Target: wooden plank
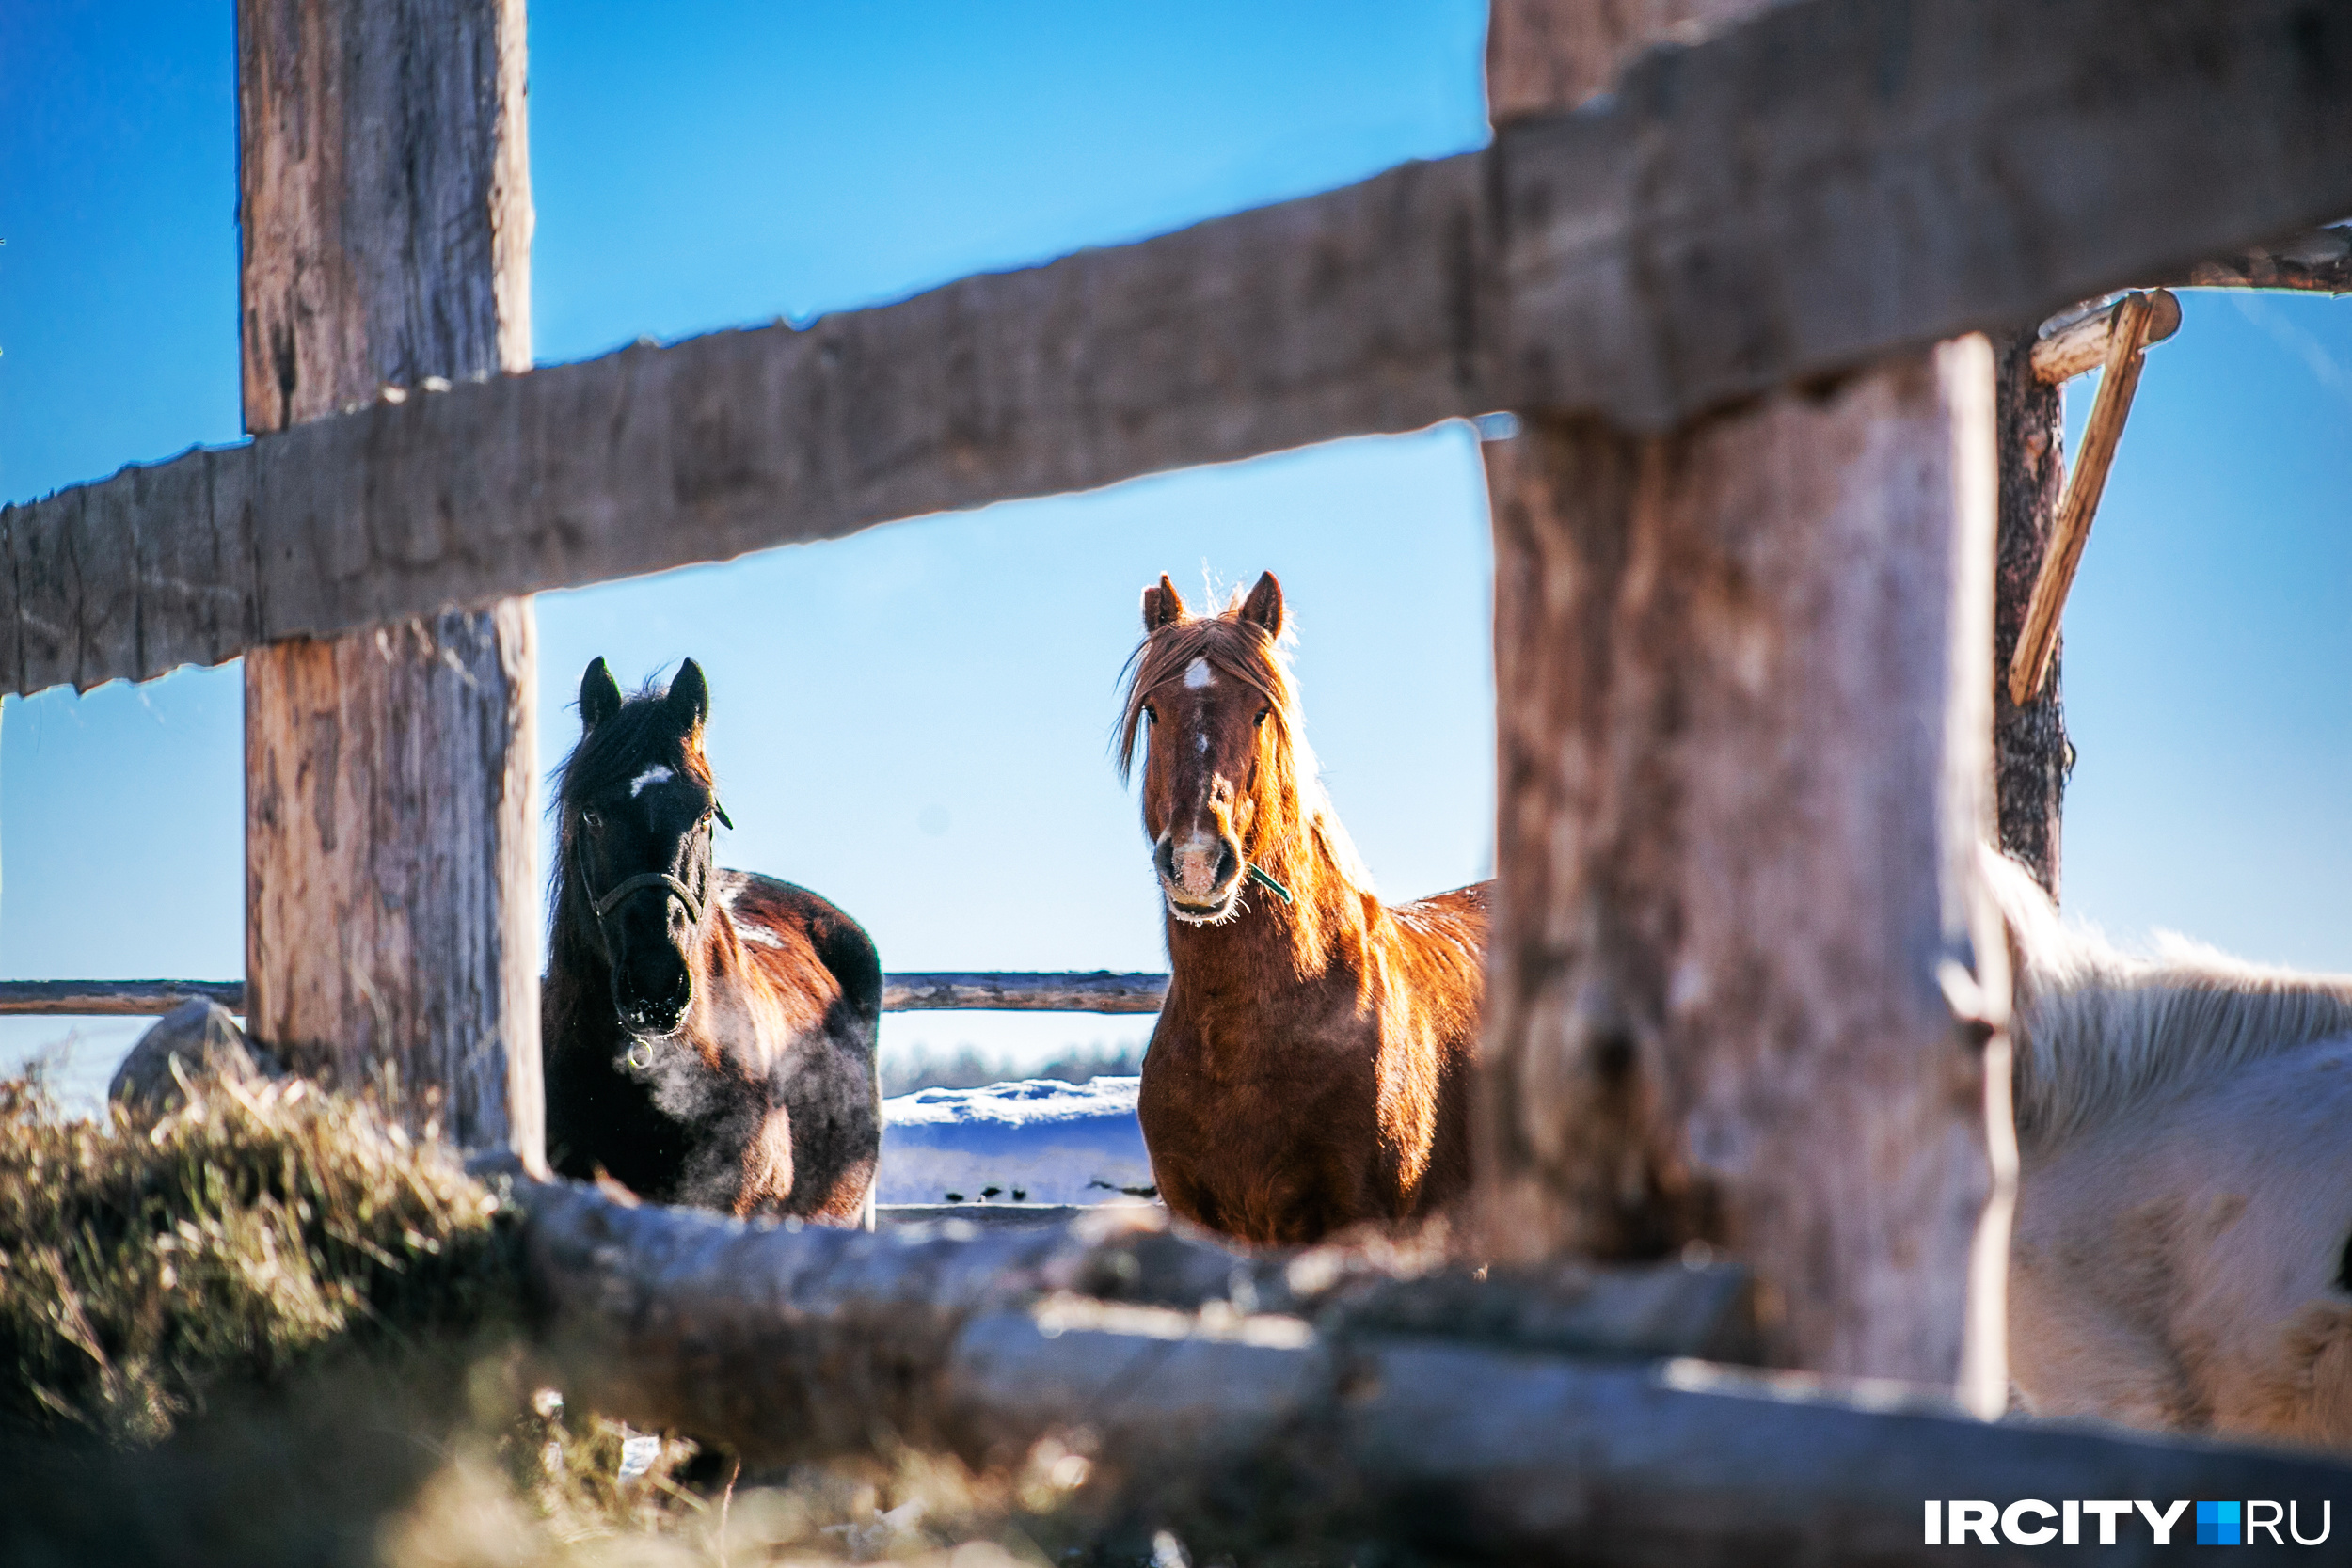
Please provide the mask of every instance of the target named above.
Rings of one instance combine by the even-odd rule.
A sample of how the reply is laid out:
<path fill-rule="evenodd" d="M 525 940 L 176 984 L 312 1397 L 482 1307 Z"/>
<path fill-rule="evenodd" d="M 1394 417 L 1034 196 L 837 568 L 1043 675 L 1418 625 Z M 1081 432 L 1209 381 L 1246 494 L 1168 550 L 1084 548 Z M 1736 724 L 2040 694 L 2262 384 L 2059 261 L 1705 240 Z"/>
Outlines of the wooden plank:
<path fill-rule="evenodd" d="M 2352 293 L 2352 223 L 2309 230 L 2265 245 L 2199 261 L 2189 266 L 2142 279 L 2143 286 L 2283 290 L 2341 293 Z"/>
<path fill-rule="evenodd" d="M 1498 236 L 1509 301 L 1497 374 L 1512 406 L 1598 411 L 1634 430 L 1661 431 L 1694 410 L 1971 330 L 2026 325 L 2075 301 L 2352 208 L 2352 15 L 2281 0 L 2083 0 L 2058 7 L 2024 0 L 1871 0 L 1774 5 L 1697 44 L 1651 50 L 1583 113 L 1527 125 L 1497 139 Z"/>
<path fill-rule="evenodd" d="M 202 485 L 165 468 L 87 492 L 74 645 L 83 673 L 223 650 L 225 630 L 316 633 L 249 647 L 245 660 L 246 1019 L 252 1036 L 294 1068 L 343 1085 L 397 1077 L 407 1111 L 468 1147 L 509 1146 L 536 1160 L 542 1123 L 538 1029 L 534 628 L 528 601 L 475 593 L 461 606 L 388 608 L 387 615 L 292 625 L 279 612 L 302 589 L 427 553 L 458 557 L 481 528 L 482 496 L 445 483 L 423 511 L 372 515 L 355 488 L 384 469 L 340 457 L 325 467 L 247 459 Z M 524 0 L 238 0 L 243 391 L 246 429 L 267 435 L 246 452 L 300 453 L 312 432 L 365 432 L 332 416 L 388 383 L 528 370 L 530 196 L 524 123 Z M 213 512 L 169 515 L 148 496 Z M 289 531 L 289 515 L 320 525 Z"/>
<path fill-rule="evenodd" d="M 152 980 L 88 980 L 0 981 L 0 1016 L 160 1016 L 194 998 L 205 998 L 241 1014 L 244 1009 L 245 987 L 243 981 Z"/>
<path fill-rule="evenodd" d="M 2046 384 L 2058 385 L 2104 365 L 2107 357 L 2114 325 L 2123 307 L 2126 294 L 2094 309 L 2053 319 L 2031 345 L 2032 374 Z M 2155 289 L 2145 293 L 2148 313 L 2144 327 L 2144 343 L 2151 344 L 2169 339 L 2180 329 L 2181 309 L 2177 297 L 2166 289 Z"/>
<path fill-rule="evenodd" d="M 137 531 L 220 531 L 222 547 L 183 551 L 196 576 L 149 582 L 135 561 L 59 544 L 89 528 L 87 492 L 145 483 L 133 472 L 1 512 L 0 690 L 142 677 L 221 655 L 226 626 L 246 641 L 320 634 L 841 534 L 898 517 L 1112 483 L 1136 475 L 1511 406 L 1600 412 L 1629 430 L 1662 431 L 1692 412 L 1980 327 L 2020 325 L 2113 287 L 2352 209 L 2352 28 L 2285 0 L 1796 0 L 1691 46 L 1653 51 L 1584 111 L 1508 128 L 1490 151 L 1391 170 L 1362 184 L 813 324 L 729 333 L 422 394 L 181 463 L 205 470 L 205 507 Z M 116 632 L 129 603 L 141 634 L 127 656 Z"/>
<path fill-rule="evenodd" d="M 2342 1494 L 2352 1472 L 2321 1458 L 2111 1432 L 1969 1419 L 1927 1391 L 1656 1359 L 1653 1340 L 1583 1344 L 1581 1357 L 1515 1339 L 1508 1324 L 1548 1317 L 1540 1282 L 1381 1279 L 1360 1255 L 1240 1257 L 1123 1213 L 1023 1230 L 944 1224 L 864 1233 L 753 1225 L 682 1211 L 622 1207 L 581 1186 L 516 1183 L 545 1352 L 571 1399 L 634 1424 L 720 1440 L 755 1465 L 908 1442 L 1016 1468 L 1041 1437 L 1076 1441 L 1094 1465 L 1076 1507 L 1179 1522 L 1166 1511 L 1243 1498 L 1257 1531 L 1325 1528 L 1454 1561 L 1720 1564 L 1946 1561 L 1920 1528 L 1928 1498 L 2324 1497 Z M 1657 1325 L 1654 1291 L 1682 1289 L 1713 1300 L 1708 1273 L 1670 1265 L 1581 1279 L 1587 1321 Z M 2135 1519 L 2104 1560 L 2153 1564 L 2167 1557 Z M 1350 1308 L 1362 1291 L 1396 1306 L 1427 1291 L 1438 1310 L 1390 1316 Z M 1640 1304 L 1622 1313 L 1591 1304 L 1628 1293 Z"/>
<path fill-rule="evenodd" d="M 1773 1361 L 1812 1370 L 1959 1386 L 1989 1412 L 2004 1400 L 1997 1275 L 1977 1277 L 1986 1214 L 2003 1219 L 2005 1187 L 1986 1150 L 1982 1037 L 1931 977 L 2001 998 L 1997 925 L 1969 898 L 1991 722 L 1992 360 L 1980 339 L 1898 356 L 1810 392 L 1781 391 L 1654 437 L 1556 411 L 1527 419 L 1518 438 L 1485 447 L 1495 527 L 1500 867 L 1482 1053 L 1478 1244 L 1498 1259 L 1669 1256 L 1692 1243 L 1727 1250 L 1752 1266 L 1780 1307 L 1769 1330 Z M 1640 9 L 1581 0 L 1583 36 L 1639 41 Z M 1791 50 L 1778 59 L 1786 92 L 1814 82 L 1815 55 Z M 1763 113 L 1765 82 L 1727 83 Z M 1625 99 L 1662 57 L 1652 54 L 1619 87 Z M 1984 939 L 1997 957 L 1979 986 Z"/>
<path fill-rule="evenodd" d="M 1363 431 L 1408 431 L 1481 405 L 1471 372 L 1480 160 L 1467 158 L 1400 167 L 1361 185 L 1024 272 L 970 278 L 898 305 L 823 319 L 803 331 L 778 325 L 426 392 L 239 448 L 189 454 L 243 510 L 175 520 L 181 527 L 248 529 L 254 544 L 199 587 L 250 607 L 257 637 L 320 634 L 520 592 L 632 575 L 1009 497 L 1090 488 L 1178 464 L 1225 461 Z M 221 651 L 152 618 L 145 660 L 130 664 L 85 647 L 84 589 L 55 539 L 80 530 L 85 495 L 136 483 L 135 471 L 0 515 L 0 540 L 17 560 L 17 586 L 0 606 L 20 626 L 21 652 L 0 649 L 0 688 L 143 675 Z M 462 537 L 443 534 L 448 516 L 469 518 Z"/>
<path fill-rule="evenodd" d="M 1065 972 L 1035 974 L 977 973 L 901 973 L 885 974 L 882 1006 L 885 1011 L 960 1009 L 1052 1010 L 1123 1014 L 1157 1013 L 1167 991 L 1168 974 Z"/>
<path fill-rule="evenodd" d="M 1755 9 L 1753 0 L 1639 0 L 1596 8 L 1578 0 L 1494 0 L 1489 8 L 1486 86 L 1490 121 L 1501 127 L 1582 103 L 1609 87 L 1630 59 L 1667 37 L 1689 42 L 1744 18 Z"/>
<path fill-rule="evenodd" d="M 2105 372 L 2085 428 L 2083 443 L 2059 506 L 2049 545 L 2007 672 L 2011 701 L 2024 704 L 2040 689 L 2055 648 L 2060 617 L 2133 401 L 2154 311 L 2150 296 L 2134 291 L 2121 301 L 2106 346 Z"/>
<path fill-rule="evenodd" d="M 906 972 L 884 974 L 882 1008 L 886 1011 L 944 1010 L 1064 1011 L 1116 1014 L 1148 1014 L 1159 1010 L 1169 978 L 1164 974 L 1093 972 Z M 240 1014 L 246 1009 L 243 981 L 158 980 L 52 980 L 48 981 L 0 981 L 0 1015 L 162 1015 L 191 997 L 204 996 Z"/>

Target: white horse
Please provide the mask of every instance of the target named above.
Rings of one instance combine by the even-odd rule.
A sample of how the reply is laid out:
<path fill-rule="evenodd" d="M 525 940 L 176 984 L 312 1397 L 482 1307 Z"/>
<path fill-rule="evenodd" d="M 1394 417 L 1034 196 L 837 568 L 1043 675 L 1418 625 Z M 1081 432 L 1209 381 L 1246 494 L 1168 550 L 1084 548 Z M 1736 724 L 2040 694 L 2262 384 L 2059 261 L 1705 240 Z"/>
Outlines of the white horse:
<path fill-rule="evenodd" d="M 1988 849 L 1985 872 L 2007 920 L 2016 981 L 2015 1091 L 2021 1165 L 2010 1280 L 2010 1373 L 2026 1407 L 2038 1415 L 2097 1417 L 2147 1427 L 2352 1449 L 2352 976 L 2312 976 L 2249 964 L 2176 938 L 2161 939 L 2154 958 L 2129 957 L 2092 933 L 2068 927 L 2026 871 Z"/>

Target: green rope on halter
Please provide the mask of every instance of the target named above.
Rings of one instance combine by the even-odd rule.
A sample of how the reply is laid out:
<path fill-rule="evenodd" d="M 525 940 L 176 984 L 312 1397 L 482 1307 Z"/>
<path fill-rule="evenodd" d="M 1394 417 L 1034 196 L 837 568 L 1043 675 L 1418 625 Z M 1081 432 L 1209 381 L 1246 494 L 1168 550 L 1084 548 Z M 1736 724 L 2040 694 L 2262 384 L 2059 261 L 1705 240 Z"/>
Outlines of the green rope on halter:
<path fill-rule="evenodd" d="M 1294 904 L 1295 900 L 1292 894 L 1284 885 L 1253 863 L 1246 863 L 1246 873 L 1250 879 L 1270 890 L 1286 904 Z"/>

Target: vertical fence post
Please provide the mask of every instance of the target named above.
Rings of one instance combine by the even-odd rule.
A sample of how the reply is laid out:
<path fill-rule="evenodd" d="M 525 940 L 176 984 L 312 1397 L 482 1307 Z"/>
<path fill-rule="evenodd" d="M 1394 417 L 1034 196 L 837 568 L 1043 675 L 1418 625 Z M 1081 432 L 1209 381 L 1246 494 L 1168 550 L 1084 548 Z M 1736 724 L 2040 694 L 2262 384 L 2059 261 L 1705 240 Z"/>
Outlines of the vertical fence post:
<path fill-rule="evenodd" d="M 535 757 L 532 604 L 518 599 L 331 639 L 290 639 L 246 656 L 247 1008 L 251 1031 L 304 1069 L 347 1084 L 395 1070 L 413 1105 L 468 1147 L 510 1146 L 535 1163 L 541 1141 L 532 782 Z M 259 435 L 374 399 L 387 384 L 427 397 L 426 382 L 528 370 L 530 204 L 523 0 L 238 0 L 243 386 L 246 425 Z M 351 518 L 351 548 L 370 570 L 396 570 L 403 552 L 461 548 L 455 540 L 375 539 Z"/>
<path fill-rule="evenodd" d="M 1981 338 L 1885 360 L 1828 386 L 1784 390 L 1656 437 L 1629 437 L 1600 420 L 1522 410 L 1522 435 L 1486 448 L 1496 541 L 1500 876 L 1479 1101 L 1481 1244 L 1495 1258 L 1665 1256 L 1696 1241 L 1732 1250 L 1758 1271 L 1774 1359 L 1802 1369 L 1963 1386 L 1973 1404 L 1996 1408 L 2006 1383 L 2000 1307 L 2008 1214 L 1987 1124 L 2007 1134 L 2007 1056 L 1980 1022 L 2006 1011 L 2005 951 L 1974 877 L 1990 769 L 1994 367 Z M 1671 24 L 1724 20 L 1756 4 L 1494 0 L 1487 81 L 1496 121 L 1572 106 Z"/>
<path fill-rule="evenodd" d="M 2069 750 L 2060 694 L 2062 646 L 2039 694 L 2021 707 L 2010 696 L 2008 673 L 2054 526 L 2063 485 L 2061 388 L 2038 380 L 2030 361 L 2035 334 L 2028 330 L 1999 341 L 1997 368 L 1998 516 L 1994 655 L 1994 759 L 1998 844 L 2029 868 L 2055 898 L 2059 893 L 2062 857 L 2062 805 Z"/>

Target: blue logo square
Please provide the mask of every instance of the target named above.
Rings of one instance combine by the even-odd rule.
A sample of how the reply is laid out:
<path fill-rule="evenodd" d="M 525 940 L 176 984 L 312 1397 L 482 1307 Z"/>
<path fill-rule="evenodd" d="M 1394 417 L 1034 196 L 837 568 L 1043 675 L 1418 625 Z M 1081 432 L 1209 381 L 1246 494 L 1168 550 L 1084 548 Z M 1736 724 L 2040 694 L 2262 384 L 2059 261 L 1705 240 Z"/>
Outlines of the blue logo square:
<path fill-rule="evenodd" d="M 2196 1515 L 2196 1544 L 2241 1544 L 2241 1504 L 2236 1501 L 2200 1501 L 2195 1504 Z"/>

